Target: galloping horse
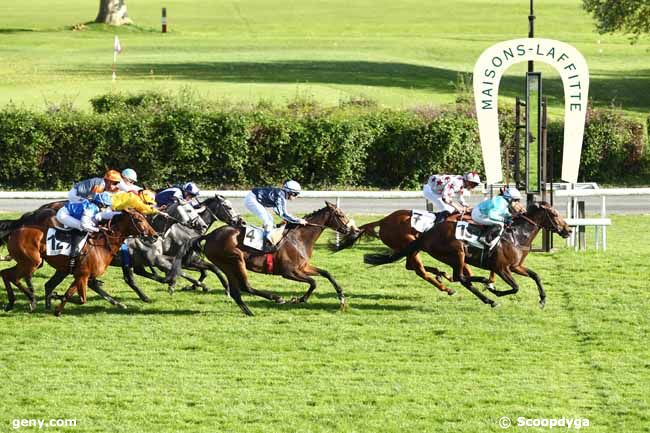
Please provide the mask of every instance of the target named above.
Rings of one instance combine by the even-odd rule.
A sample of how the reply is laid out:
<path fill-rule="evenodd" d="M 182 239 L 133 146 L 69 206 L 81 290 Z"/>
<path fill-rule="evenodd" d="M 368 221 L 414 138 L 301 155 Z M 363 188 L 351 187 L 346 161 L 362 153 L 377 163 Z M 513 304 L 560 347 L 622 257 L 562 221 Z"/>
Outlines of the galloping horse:
<path fill-rule="evenodd" d="M 350 232 L 342 238 L 338 244 L 330 244 L 330 248 L 334 251 L 340 251 L 354 245 L 361 237 L 366 236 L 377 238 L 394 251 L 398 251 L 406 247 L 422 234 L 411 227 L 411 210 L 397 210 L 379 220 L 365 224 Z M 442 276 L 451 281 L 450 276 L 434 267 L 425 266 L 420 257 L 418 250 L 407 256 L 406 269 L 414 271 L 420 277 L 448 295 L 454 295 L 455 291 L 451 288 L 445 287 L 442 281 Z M 428 273 L 436 274 L 435 278 Z"/>
<path fill-rule="evenodd" d="M 516 293 L 519 287 L 513 277 L 512 272 L 529 277 L 535 281 L 539 291 L 540 307 L 544 308 L 546 295 L 539 276 L 533 271 L 523 265 L 535 237 L 542 228 L 551 230 L 564 238 L 570 236 L 571 230 L 557 210 L 545 202 L 538 202 L 529 206 L 526 213 L 515 217 L 510 230 L 506 231 L 501 240 L 487 258 L 483 261 L 481 252 L 467 247 L 464 242 L 456 239 L 455 234 L 456 221 L 451 218 L 439 224 L 394 254 L 364 254 L 364 263 L 379 265 L 393 262 L 422 250 L 453 268 L 453 279 L 460 282 L 477 297 L 493 307 L 498 304 L 485 296 L 472 286 L 472 282 L 482 282 L 490 292 L 499 297 Z M 465 274 L 466 264 L 493 271 L 511 287 L 511 290 L 500 291 L 490 286 L 487 278 Z"/>
<path fill-rule="evenodd" d="M 85 251 L 74 270 L 74 280 L 55 312 L 58 317 L 62 314 L 65 304 L 77 290 L 82 304 L 86 302 L 86 292 L 89 279 L 98 277 L 104 273 L 118 249 L 128 236 L 154 236 L 158 235 L 141 214 L 127 209 L 112 219 L 105 230 L 89 238 Z M 16 229 L 9 234 L 7 241 L 8 251 L 17 264 L 13 267 L 0 271 L 0 275 L 4 281 L 8 296 L 8 303 L 5 307 L 5 311 L 11 310 L 15 302 L 15 296 L 11 286 L 13 284 L 24 292 L 30 301 L 30 310 L 35 310 L 35 300 L 33 290 L 29 279 L 40 265 L 44 259 L 59 272 L 67 272 L 69 265 L 69 258 L 65 256 L 47 256 L 45 243 L 47 230 L 55 224 L 51 217 L 43 221 L 39 225 L 29 224 Z M 25 288 L 19 281 L 23 278 L 27 279 L 29 287 Z M 50 297 L 51 293 L 47 293 L 46 298 Z"/>
<path fill-rule="evenodd" d="M 342 289 L 328 271 L 314 266 L 309 263 L 315 243 L 327 227 L 343 234 L 350 233 L 352 224 L 345 214 L 334 204 L 326 202 L 326 206 L 304 217 L 308 224 L 303 226 L 289 223 L 285 229 L 285 235 L 272 253 L 263 253 L 243 246 L 244 231 L 241 227 L 223 226 L 204 236 L 198 237 L 194 243 L 194 250 L 201 251 L 200 242 L 206 241 L 202 249 L 207 258 L 225 273 L 229 283 L 230 295 L 246 315 L 254 315 L 240 297 L 243 291 L 280 303 L 286 302 L 280 296 L 251 287 L 247 274 L 247 269 L 254 272 L 278 275 L 290 280 L 308 283 L 310 287 L 305 294 L 292 302 L 306 302 L 316 288 L 316 283 L 312 276 L 320 275 L 329 280 L 335 289 L 341 306 L 345 306 L 345 297 Z"/>

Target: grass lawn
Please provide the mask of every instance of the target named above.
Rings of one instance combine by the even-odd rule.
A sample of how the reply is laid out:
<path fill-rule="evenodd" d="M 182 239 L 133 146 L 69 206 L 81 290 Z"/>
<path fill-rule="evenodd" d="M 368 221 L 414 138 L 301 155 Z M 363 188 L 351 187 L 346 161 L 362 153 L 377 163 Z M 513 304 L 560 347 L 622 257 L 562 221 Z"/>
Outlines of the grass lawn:
<path fill-rule="evenodd" d="M 365 96 L 391 107 L 409 107 L 420 104 L 439 104 L 454 101 L 458 73 L 470 73 L 479 54 L 494 42 L 527 36 L 528 1 L 518 0 L 401 1 L 371 0 L 342 1 L 244 0 L 231 2 L 187 0 L 165 4 L 150 0 L 131 0 L 126 3 L 137 27 L 114 29 L 95 25 L 84 31 L 72 31 L 70 26 L 90 21 L 96 16 L 98 1 L 31 0 L 27 2 L 5 2 L 0 9 L 0 104 L 12 102 L 38 108 L 67 102 L 88 110 L 90 97 L 112 91 L 173 90 L 188 87 L 209 99 L 254 102 L 261 100 L 282 104 L 294 98 L 312 98 L 331 106 L 352 97 Z M 596 35 L 591 18 L 580 8 L 581 0 L 546 0 L 536 4 L 536 36 L 562 40 L 575 46 L 586 56 L 592 75 L 590 96 L 598 106 L 617 105 L 639 117 L 650 110 L 650 93 L 646 92 L 650 75 L 649 44 L 647 39 L 631 46 L 626 36 Z M 552 115 L 561 115 L 563 108 L 562 86 L 555 71 L 544 65 L 538 65 L 544 76 L 545 94 L 550 97 Z M 502 94 L 511 99 L 523 93 L 525 64 L 513 67 L 502 83 Z M 125 51 L 119 56 L 118 81 L 111 84 L 113 35 L 118 33 Z M 160 8 L 167 5 L 170 34 L 160 34 Z"/>
<path fill-rule="evenodd" d="M 276 305 L 261 299 L 245 298 L 256 315 L 248 319 L 220 291 L 216 277 L 208 279 L 214 289 L 207 293 L 181 292 L 169 296 L 162 285 L 139 280 L 154 303 L 141 304 L 113 268 L 104 278 L 106 288 L 130 307 L 120 311 L 92 294 L 87 305 L 68 304 L 61 319 L 40 310 L 29 315 L 25 298 L 19 293 L 15 311 L 0 314 L 0 371 L 4 377 L 0 402 L 0 431 L 10 431 L 13 418 L 76 418 L 78 427 L 55 431 L 92 432 L 500 432 L 499 418 L 586 418 L 590 421 L 589 432 L 647 432 L 650 424 L 650 383 L 648 247 L 639 242 L 639 228 L 650 224 L 650 216 L 612 216 L 607 253 L 560 250 L 552 254 L 533 254 L 527 264 L 541 275 L 548 293 L 546 309 L 539 310 L 534 282 L 517 277 L 523 287 L 519 294 L 500 299 L 500 308 L 490 309 L 459 286 L 457 296 L 450 298 L 403 269 L 403 262 L 369 269 L 362 262 L 362 254 L 380 247 L 376 241 L 333 255 L 320 243 L 313 262 L 331 271 L 346 291 L 350 307 L 341 313 L 334 291 L 323 278 L 309 305 Z M 256 287 L 274 290 L 287 298 L 303 293 L 305 285 L 257 274 L 251 276 Z M 34 282 L 40 296 L 51 269 L 39 269 Z M 550 431 L 546 428 L 530 428 L 525 431 Z M 357 217 L 359 224 L 370 218 Z"/>

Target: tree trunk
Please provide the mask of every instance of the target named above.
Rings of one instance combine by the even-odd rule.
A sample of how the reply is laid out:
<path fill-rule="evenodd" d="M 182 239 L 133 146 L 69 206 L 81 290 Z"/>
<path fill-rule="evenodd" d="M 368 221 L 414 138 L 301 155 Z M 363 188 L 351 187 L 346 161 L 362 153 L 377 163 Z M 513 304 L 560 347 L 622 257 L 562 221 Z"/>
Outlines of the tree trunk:
<path fill-rule="evenodd" d="M 95 22 L 118 26 L 125 24 L 133 24 L 127 13 L 127 8 L 125 0 L 100 0 L 99 12 L 95 20 Z"/>

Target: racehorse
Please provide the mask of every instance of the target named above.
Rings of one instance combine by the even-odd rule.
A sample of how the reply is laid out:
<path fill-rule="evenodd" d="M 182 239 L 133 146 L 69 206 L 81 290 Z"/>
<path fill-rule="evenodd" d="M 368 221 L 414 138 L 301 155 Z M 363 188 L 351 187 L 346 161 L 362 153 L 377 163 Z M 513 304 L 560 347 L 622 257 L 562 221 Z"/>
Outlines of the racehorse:
<path fill-rule="evenodd" d="M 346 215 L 334 204 L 326 201 L 326 206 L 304 217 L 308 224 L 302 225 L 287 223 L 283 236 L 273 252 L 263 253 L 244 246 L 243 239 L 245 232 L 244 227 L 223 226 L 206 235 L 197 238 L 194 242 L 194 250 L 203 252 L 207 258 L 224 272 L 228 280 L 231 296 L 246 315 L 254 315 L 240 297 L 242 291 L 281 303 L 285 302 L 283 298 L 275 294 L 255 289 L 250 284 L 247 274 L 247 269 L 254 272 L 278 275 L 290 280 L 308 283 L 309 287 L 303 296 L 292 301 L 298 303 L 307 302 L 316 287 L 316 282 L 312 277 L 318 275 L 325 277 L 335 288 L 341 307 L 345 307 L 345 297 L 342 289 L 328 271 L 314 266 L 309 263 L 315 243 L 326 227 L 346 235 L 353 229 L 353 225 Z M 205 240 L 204 247 L 199 245 Z"/>
<path fill-rule="evenodd" d="M 169 292 L 173 292 L 175 281 L 169 277 L 175 254 L 185 255 L 189 242 L 198 235 L 192 228 L 178 223 L 178 219 L 173 216 L 169 217 L 164 214 L 155 214 L 148 219 L 154 229 L 165 236 L 147 242 L 134 238 L 128 238 L 126 242 L 131 260 L 129 265 L 125 264 L 122 254 L 116 254 L 110 265 L 121 267 L 125 281 L 143 302 L 150 302 L 150 298 L 136 285 L 133 273 L 152 279 L 158 282 L 169 284 Z M 218 220 L 233 224 L 241 224 L 241 217 L 234 211 L 230 202 L 222 196 L 217 195 L 201 202 L 198 213 L 203 221 L 193 223 L 191 227 L 206 228 Z M 18 220 L 0 221 L 0 243 L 3 236 L 3 227 L 5 238 L 10 231 L 27 224 L 40 222 L 51 218 L 67 202 L 59 201 L 43 205 L 36 210 L 25 214 Z M 178 274 L 192 283 L 192 289 L 198 286 L 207 289 L 203 282 L 209 269 L 217 276 L 227 292 L 227 280 L 216 266 L 203 260 L 197 255 L 193 255 L 183 263 L 183 268 L 199 271 L 201 276 L 196 280 L 182 272 Z M 58 297 L 53 291 L 68 274 L 69 269 L 59 270 L 45 283 L 46 292 L 45 307 L 49 310 L 52 296 Z M 102 289 L 101 282 L 93 276 L 89 281 L 88 286 L 113 305 L 124 308 L 125 305 L 117 301 Z M 168 277 L 161 277 L 154 272 L 155 267 L 162 270 Z M 144 270 L 147 266 L 151 268 L 152 272 Z M 28 286 L 31 287 L 31 282 L 27 279 Z"/>
<path fill-rule="evenodd" d="M 512 272 L 529 277 L 534 280 L 539 291 L 540 307 L 544 308 L 546 296 L 541 280 L 537 273 L 523 265 L 535 237 L 542 228 L 551 230 L 564 238 L 570 236 L 571 230 L 557 210 L 545 202 L 536 202 L 529 206 L 526 213 L 515 216 L 510 229 L 505 232 L 500 241 L 485 259 L 482 251 L 467 247 L 463 241 L 457 240 L 455 234 L 456 222 L 452 217 L 438 224 L 402 249 L 392 254 L 364 254 L 364 262 L 373 265 L 379 265 L 393 262 L 422 250 L 428 253 L 433 257 L 451 266 L 453 270 L 453 279 L 459 282 L 485 303 L 495 307 L 497 304 L 473 287 L 471 282 L 480 282 L 486 285 L 487 289 L 497 297 L 518 293 L 519 287 L 513 277 Z M 465 274 L 466 264 L 493 271 L 512 288 L 508 290 L 497 290 L 490 285 L 487 278 Z"/>
<path fill-rule="evenodd" d="M 102 231 L 90 237 L 78 262 L 73 272 L 74 280 L 55 312 L 58 317 L 62 314 L 65 304 L 75 292 L 79 291 L 79 296 L 82 304 L 86 302 L 86 292 L 89 279 L 98 277 L 104 273 L 123 241 L 129 236 L 154 236 L 158 235 L 141 214 L 127 209 L 109 221 L 108 226 Z M 11 286 L 13 284 L 24 292 L 30 301 L 30 310 L 35 310 L 35 299 L 29 278 L 27 289 L 20 283 L 21 279 L 31 277 L 34 272 L 41 264 L 44 258 L 53 268 L 60 272 L 67 271 L 69 264 L 69 257 L 60 255 L 56 256 L 47 256 L 45 242 L 48 228 L 55 225 L 52 217 L 39 225 L 31 224 L 20 227 L 11 232 L 8 237 L 7 242 L 9 253 L 16 262 L 14 267 L 0 271 L 0 275 L 4 281 L 8 296 L 8 303 L 5 307 L 5 311 L 11 310 L 15 302 L 15 295 Z M 46 299 L 52 294 L 46 292 Z"/>
<path fill-rule="evenodd" d="M 381 219 L 358 227 L 358 230 L 351 231 L 340 240 L 337 244 L 331 243 L 330 248 L 334 251 L 339 251 L 351 247 L 363 236 L 378 238 L 387 246 L 395 251 L 405 248 L 421 234 L 412 227 L 411 222 L 412 210 L 397 210 Z M 454 289 L 446 287 L 442 282 L 442 276 L 451 281 L 450 276 L 434 267 L 425 266 L 420 257 L 419 250 L 407 256 L 406 269 L 414 271 L 419 277 L 432 284 L 441 291 L 451 295 L 456 294 Z M 434 277 L 428 273 L 434 273 Z"/>

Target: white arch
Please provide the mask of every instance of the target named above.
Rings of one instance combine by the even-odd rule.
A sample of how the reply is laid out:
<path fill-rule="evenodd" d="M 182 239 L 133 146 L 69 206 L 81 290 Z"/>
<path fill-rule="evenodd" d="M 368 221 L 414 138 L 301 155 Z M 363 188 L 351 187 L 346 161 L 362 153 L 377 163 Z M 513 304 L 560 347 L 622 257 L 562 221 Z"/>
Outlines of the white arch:
<path fill-rule="evenodd" d="M 485 169 L 488 184 L 496 183 L 502 180 L 501 157 L 498 124 L 497 100 L 500 81 L 503 74 L 509 67 L 517 63 L 530 60 L 547 63 L 555 68 L 562 78 L 565 101 L 565 120 L 562 171 L 561 179 L 567 182 L 577 182 L 587 106 L 589 81 L 589 73 L 587 64 L 581 53 L 571 45 L 556 40 L 536 38 L 522 38 L 497 43 L 484 51 L 476 62 L 473 75 L 473 84 L 480 138 Z"/>

